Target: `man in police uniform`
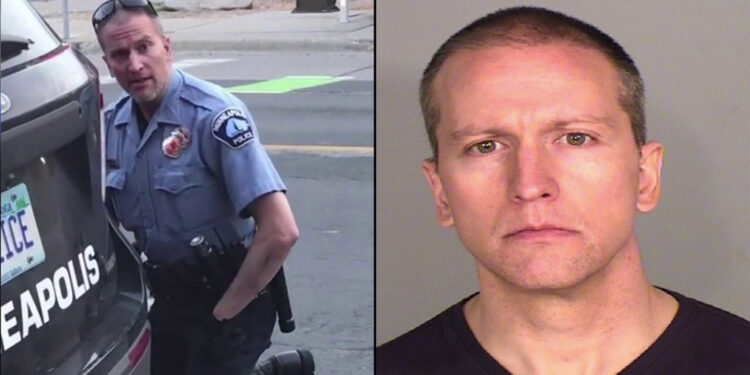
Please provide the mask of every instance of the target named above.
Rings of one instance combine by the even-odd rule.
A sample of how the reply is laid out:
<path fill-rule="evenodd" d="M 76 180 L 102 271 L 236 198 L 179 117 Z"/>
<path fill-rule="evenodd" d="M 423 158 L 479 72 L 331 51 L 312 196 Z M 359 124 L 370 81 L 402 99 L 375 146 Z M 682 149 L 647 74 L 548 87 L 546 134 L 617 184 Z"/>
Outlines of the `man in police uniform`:
<path fill-rule="evenodd" d="M 94 12 L 92 20 L 108 69 L 127 94 L 114 101 L 105 109 L 106 135 L 107 195 L 108 206 L 122 225 L 135 233 L 137 244 L 147 257 L 155 302 L 150 314 L 152 329 L 152 374 L 242 374 L 252 368 L 261 352 L 269 346 L 275 315 L 273 301 L 263 289 L 278 271 L 298 236 L 298 230 L 284 192 L 286 188 L 259 141 L 256 127 L 245 105 L 222 88 L 172 68 L 170 40 L 164 34 L 153 6 L 146 0 L 107 0 Z M 206 289 L 199 257 L 190 240 L 199 235 L 235 259 L 237 272 L 228 287 L 214 293 Z"/>

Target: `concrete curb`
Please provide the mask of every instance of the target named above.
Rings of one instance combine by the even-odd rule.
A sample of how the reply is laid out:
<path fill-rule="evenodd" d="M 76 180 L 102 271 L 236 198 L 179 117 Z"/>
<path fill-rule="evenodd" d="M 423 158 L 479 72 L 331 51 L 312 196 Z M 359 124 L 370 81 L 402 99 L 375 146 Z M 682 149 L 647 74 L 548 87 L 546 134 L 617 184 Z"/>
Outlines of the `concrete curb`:
<path fill-rule="evenodd" d="M 172 47 L 177 51 L 305 51 L 328 52 L 365 52 L 374 50 L 374 42 L 370 40 L 330 40 L 310 39 L 306 40 L 294 39 L 285 40 L 271 39 L 250 39 L 246 40 L 226 41 L 200 40 L 172 40 Z M 71 40 L 70 44 L 85 54 L 101 54 L 101 48 L 96 41 L 81 41 Z"/>
<path fill-rule="evenodd" d="M 169 36 L 176 51 L 294 51 L 327 52 L 372 52 L 374 48 L 374 11 L 363 10 L 351 13 L 349 23 L 340 23 L 336 14 L 272 12 L 263 12 L 239 15 L 230 14 L 225 17 L 217 17 L 215 12 L 205 17 L 194 15 L 174 18 L 166 17 L 162 21 L 165 32 Z M 68 43 L 87 54 L 97 54 L 101 52 L 88 19 L 77 16 L 70 18 Z M 63 18 L 59 17 L 47 17 L 47 23 L 61 35 L 63 27 Z"/>

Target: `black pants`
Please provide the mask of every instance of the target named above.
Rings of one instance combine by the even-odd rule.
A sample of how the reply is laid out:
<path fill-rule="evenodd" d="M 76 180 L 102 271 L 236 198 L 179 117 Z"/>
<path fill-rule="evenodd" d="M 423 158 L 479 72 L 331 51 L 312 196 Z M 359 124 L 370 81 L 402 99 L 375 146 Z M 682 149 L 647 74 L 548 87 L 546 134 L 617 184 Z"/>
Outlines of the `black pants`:
<path fill-rule="evenodd" d="M 152 328 L 151 375 L 246 375 L 251 371 L 262 352 L 270 346 L 270 339 L 276 319 L 276 310 L 270 293 L 264 293 L 257 298 L 235 317 L 231 321 L 217 322 L 211 314 L 215 305 L 215 301 L 178 303 L 165 299 L 156 299 L 149 316 Z"/>

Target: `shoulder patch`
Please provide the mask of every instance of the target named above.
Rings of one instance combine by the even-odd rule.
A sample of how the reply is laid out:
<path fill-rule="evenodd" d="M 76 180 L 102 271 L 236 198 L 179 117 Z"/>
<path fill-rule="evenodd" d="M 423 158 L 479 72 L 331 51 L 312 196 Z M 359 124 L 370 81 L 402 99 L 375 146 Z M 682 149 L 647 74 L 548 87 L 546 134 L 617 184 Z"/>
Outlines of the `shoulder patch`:
<path fill-rule="evenodd" d="M 237 108 L 228 108 L 218 114 L 212 122 L 212 132 L 214 137 L 232 149 L 236 149 L 240 148 L 251 141 L 254 137 L 251 127 L 243 111 Z"/>

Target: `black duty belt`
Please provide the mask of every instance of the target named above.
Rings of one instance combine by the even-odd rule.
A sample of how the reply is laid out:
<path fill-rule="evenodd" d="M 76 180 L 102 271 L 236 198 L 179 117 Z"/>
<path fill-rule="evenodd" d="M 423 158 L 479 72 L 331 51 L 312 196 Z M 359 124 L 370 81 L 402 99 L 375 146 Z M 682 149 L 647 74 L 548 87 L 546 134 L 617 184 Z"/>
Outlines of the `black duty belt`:
<path fill-rule="evenodd" d="M 238 243 L 216 255 L 223 271 L 226 272 L 226 281 L 220 285 L 215 284 L 204 264 L 196 263 L 194 257 L 188 261 L 177 262 L 170 264 L 155 264 L 148 261 L 144 262 L 144 268 L 153 295 L 157 298 L 163 298 L 169 300 L 187 302 L 201 300 L 218 300 L 228 287 L 230 282 L 234 279 L 247 253 L 247 249 L 243 245 Z"/>

